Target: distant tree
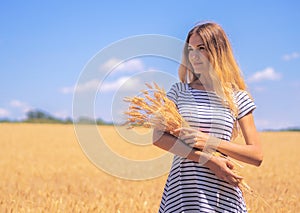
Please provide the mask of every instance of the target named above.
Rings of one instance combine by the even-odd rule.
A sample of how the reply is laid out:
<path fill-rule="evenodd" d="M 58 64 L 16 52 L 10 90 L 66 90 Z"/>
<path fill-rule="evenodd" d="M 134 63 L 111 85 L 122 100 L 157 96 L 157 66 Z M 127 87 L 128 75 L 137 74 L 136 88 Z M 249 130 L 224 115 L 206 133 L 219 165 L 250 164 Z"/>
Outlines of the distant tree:
<path fill-rule="evenodd" d="M 86 116 L 82 116 L 77 119 L 76 123 L 85 124 L 91 124 L 95 123 L 94 119 L 91 118 Z"/>
<path fill-rule="evenodd" d="M 64 120 L 64 123 L 69 124 L 73 123 L 73 122 L 72 118 L 68 117 Z"/>
<path fill-rule="evenodd" d="M 31 110 L 26 113 L 27 119 L 25 119 L 25 122 L 29 122 L 44 123 L 58 123 L 63 122 L 60 119 L 56 118 L 48 113 L 44 111 L 40 110 L 36 109 L 38 110 Z"/>
<path fill-rule="evenodd" d="M 0 121 L 0 123 L 7 123 L 12 121 L 7 118 L 1 118 Z"/>
<path fill-rule="evenodd" d="M 75 123 L 84 124 L 90 124 L 105 125 L 112 125 L 112 123 L 105 122 L 104 120 L 100 118 L 94 119 L 90 117 L 86 116 L 82 116 L 80 117 L 77 119 L 76 119 Z"/>
<path fill-rule="evenodd" d="M 105 125 L 106 124 L 105 121 L 104 121 L 100 118 L 99 117 L 96 121 L 96 124 L 99 125 Z"/>
<path fill-rule="evenodd" d="M 90 117 L 86 116 L 82 116 L 75 120 L 71 119 L 73 118 L 68 117 L 64 119 L 57 118 L 53 116 L 49 113 L 39 109 L 34 109 L 36 110 L 31 110 L 26 113 L 26 119 L 22 121 L 24 122 L 33 123 L 57 123 L 72 124 L 73 122 L 81 124 L 94 124 L 96 123 L 98 125 L 112 125 L 112 123 L 105 122 L 105 121 L 100 118 L 97 118 L 96 120 Z M 1 119 L 0 121 L 1 123 Z"/>
<path fill-rule="evenodd" d="M 47 119 L 52 117 L 47 113 L 40 110 L 31 110 L 26 113 L 27 117 L 27 119 Z"/>

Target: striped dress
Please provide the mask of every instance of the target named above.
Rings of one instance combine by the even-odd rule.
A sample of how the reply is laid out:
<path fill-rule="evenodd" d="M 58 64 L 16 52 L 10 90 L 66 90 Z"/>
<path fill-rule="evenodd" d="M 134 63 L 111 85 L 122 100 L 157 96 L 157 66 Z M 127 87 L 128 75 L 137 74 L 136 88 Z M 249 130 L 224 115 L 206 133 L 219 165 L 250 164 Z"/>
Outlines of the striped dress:
<path fill-rule="evenodd" d="M 200 164 L 179 156 L 175 155 L 169 175 L 166 182 L 159 210 L 160 213 L 179 213 L 212 212 L 247 212 L 245 203 L 240 189 L 231 185 L 215 176 L 208 168 L 200 165 Z M 248 95 L 246 91 L 239 91 L 234 94 L 234 100 L 238 107 L 238 116 L 235 118 L 228 108 L 224 107 L 219 97 L 213 92 L 195 89 L 184 83 L 175 83 L 171 88 L 167 95 L 176 105 L 179 112 L 189 124 L 192 127 L 197 128 L 201 131 L 230 142 L 234 121 L 241 118 L 249 113 L 256 107 L 252 100 Z"/>

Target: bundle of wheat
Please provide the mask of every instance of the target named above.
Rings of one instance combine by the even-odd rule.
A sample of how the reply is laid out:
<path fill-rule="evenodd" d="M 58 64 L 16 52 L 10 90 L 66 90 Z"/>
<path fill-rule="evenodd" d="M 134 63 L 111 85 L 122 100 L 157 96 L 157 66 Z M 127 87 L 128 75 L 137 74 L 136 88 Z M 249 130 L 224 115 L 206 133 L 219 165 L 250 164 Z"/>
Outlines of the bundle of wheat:
<path fill-rule="evenodd" d="M 152 85 L 146 83 L 146 86 L 151 90 L 142 90 L 141 92 L 144 97 L 140 97 L 136 96 L 131 98 L 127 97 L 123 100 L 130 103 L 129 110 L 124 113 L 128 115 L 127 123 L 131 129 L 135 126 L 142 126 L 148 128 L 154 127 L 165 131 L 176 136 L 179 136 L 172 131 L 181 127 L 189 127 L 188 123 L 186 122 L 178 112 L 176 106 L 173 101 L 168 98 L 164 89 L 159 87 L 155 82 L 153 87 Z M 151 92 L 153 97 L 150 96 Z"/>

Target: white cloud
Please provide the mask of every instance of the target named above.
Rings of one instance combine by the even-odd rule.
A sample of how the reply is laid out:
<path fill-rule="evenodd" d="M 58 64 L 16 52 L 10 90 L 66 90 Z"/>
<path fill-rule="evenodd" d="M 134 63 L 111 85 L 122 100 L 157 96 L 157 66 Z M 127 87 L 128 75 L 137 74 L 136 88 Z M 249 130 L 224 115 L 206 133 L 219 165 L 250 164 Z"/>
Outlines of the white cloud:
<path fill-rule="evenodd" d="M 112 58 L 107 61 L 107 62 L 100 66 L 100 70 L 103 71 L 107 71 L 107 72 L 109 71 L 116 66 L 121 63 L 121 60 L 120 60 L 116 58 Z"/>
<path fill-rule="evenodd" d="M 99 84 L 99 80 L 98 79 L 94 79 L 92 80 L 91 80 L 82 84 L 77 85 L 76 89 L 75 87 L 76 91 L 77 92 L 83 92 L 96 90 Z"/>
<path fill-rule="evenodd" d="M 136 90 L 137 88 L 141 88 L 141 86 L 142 86 L 139 78 L 137 78 L 126 76 L 127 77 L 122 77 L 113 81 L 108 82 L 104 82 L 101 86 L 100 90 L 103 92 L 108 92 L 115 91 L 121 88 L 122 86 L 122 91 L 127 91 Z"/>
<path fill-rule="evenodd" d="M 300 58 L 300 54 L 298 52 L 294 52 L 290 54 L 287 54 L 283 55 L 282 59 L 285 61 L 289 61 L 295 59 Z"/>
<path fill-rule="evenodd" d="M 145 67 L 141 59 L 133 59 L 125 61 L 122 62 L 121 60 L 114 58 L 113 58 L 109 60 L 99 68 L 103 72 L 107 72 L 107 73 L 111 71 L 120 73 L 121 72 L 135 72 L 144 71 L 145 69 Z"/>
<path fill-rule="evenodd" d="M 114 91 L 120 88 L 129 78 L 130 77 L 122 77 L 114 81 L 110 82 L 104 82 L 101 86 L 101 91 L 105 92 Z"/>
<path fill-rule="evenodd" d="M 138 59 L 133 59 L 126 61 L 119 65 L 116 69 L 116 71 L 130 71 L 128 72 L 137 71 L 144 71 L 144 65 L 142 61 Z"/>
<path fill-rule="evenodd" d="M 121 73 L 119 72 L 125 73 L 140 72 L 145 71 L 145 67 L 141 59 L 133 59 L 122 62 L 121 60 L 114 58 L 112 58 L 100 67 L 100 69 L 103 73 L 104 71 L 108 72 L 111 70 L 115 73 Z M 82 83 L 76 86 L 66 87 L 60 88 L 60 92 L 64 94 L 71 94 L 75 92 L 82 92 L 95 91 L 97 90 L 100 83 L 101 82 L 97 79 L 93 79 L 84 83 Z M 117 89 L 130 77 L 124 76 L 126 77 L 121 77 L 118 79 L 112 82 L 104 82 L 101 86 L 101 91 L 112 91 Z M 114 68 L 113 70 L 111 69 Z"/>
<path fill-rule="evenodd" d="M 13 101 L 9 101 L 11 102 L 9 103 L 11 107 L 17 108 L 21 110 L 22 112 L 26 112 L 30 110 L 32 107 L 26 103 L 18 100 L 11 100 Z"/>
<path fill-rule="evenodd" d="M 0 108 L 0 117 L 8 117 L 10 114 L 11 113 L 7 110 L 2 108 Z"/>
<path fill-rule="evenodd" d="M 277 80 L 281 79 L 281 74 L 280 74 L 276 72 L 275 71 L 272 67 L 267 67 L 267 68 L 261 71 L 259 71 L 253 74 L 248 80 L 250 82 L 257 82 L 265 80 Z"/>
<path fill-rule="evenodd" d="M 77 92 L 83 92 L 96 91 L 98 87 L 100 81 L 98 79 L 95 79 L 88 81 L 84 83 L 79 84 L 75 87 L 76 86 L 68 87 L 63 87 L 60 91 L 64 94 L 71 94 L 76 91 Z"/>
<path fill-rule="evenodd" d="M 64 94 L 72 94 L 73 93 L 75 88 L 73 87 L 64 87 L 60 89 L 60 92 Z"/>
<path fill-rule="evenodd" d="M 64 94 L 69 94 L 75 92 L 73 91 L 80 92 L 90 92 L 95 91 L 95 93 L 98 89 L 98 86 L 101 92 L 108 92 L 115 91 L 118 89 L 126 82 L 124 89 L 128 90 L 129 89 L 136 88 L 137 84 L 138 83 L 136 79 L 130 79 L 130 77 L 129 76 L 125 76 L 117 79 L 116 80 L 107 82 L 105 80 L 100 86 L 100 81 L 97 79 L 91 80 L 87 82 L 77 85 L 77 87 L 65 87 L 61 89 L 61 92 Z"/>

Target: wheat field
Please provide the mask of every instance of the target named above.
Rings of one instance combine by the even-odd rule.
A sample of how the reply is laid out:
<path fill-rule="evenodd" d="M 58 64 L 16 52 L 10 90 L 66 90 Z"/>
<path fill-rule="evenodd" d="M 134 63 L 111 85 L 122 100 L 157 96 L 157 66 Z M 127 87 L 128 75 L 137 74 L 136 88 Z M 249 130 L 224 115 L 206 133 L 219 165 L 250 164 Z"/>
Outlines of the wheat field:
<path fill-rule="evenodd" d="M 51 124 L 28 124 L 18 123 L 12 124 L 1 123 L 0 128 L 0 151 L 1 161 L 0 172 L 1 176 L 0 187 L 0 212 L 122 212 L 157 212 L 162 192 L 168 174 L 166 174 L 154 179 L 139 181 L 133 181 L 121 179 L 108 174 L 98 168 L 86 157 L 77 140 L 73 125 Z M 300 132 L 260 132 L 264 150 L 264 161 L 260 167 L 246 166 L 241 170 L 241 174 L 259 197 L 245 193 L 246 202 L 250 212 L 300 212 L 299 198 L 300 186 L 300 169 L 299 165 L 300 157 Z M 98 127 L 107 143 L 115 152 L 133 159 L 145 159 L 165 153 L 154 146 L 134 146 L 125 142 L 116 132 L 114 128 L 109 126 Z"/>

